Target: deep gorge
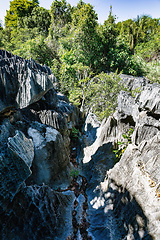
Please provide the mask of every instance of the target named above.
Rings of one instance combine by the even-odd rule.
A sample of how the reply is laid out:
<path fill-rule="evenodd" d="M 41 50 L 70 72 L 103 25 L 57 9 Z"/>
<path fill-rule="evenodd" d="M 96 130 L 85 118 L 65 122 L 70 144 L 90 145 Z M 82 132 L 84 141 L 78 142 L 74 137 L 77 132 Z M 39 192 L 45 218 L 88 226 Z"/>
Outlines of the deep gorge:
<path fill-rule="evenodd" d="M 26 60 L 0 49 L 0 217 L 0 236 L 1 240 L 23 239 L 28 240 L 32 239 L 39 240 L 43 239 L 68 240 L 89 240 L 93 239 L 98 240 L 160 239 L 160 179 L 159 175 L 160 163 L 160 84 L 151 84 L 143 77 L 136 78 L 131 76 L 121 75 L 122 80 L 129 90 L 134 90 L 134 96 L 129 92 L 121 91 L 118 97 L 118 106 L 114 114 L 100 122 L 94 114 L 89 113 L 84 120 L 79 109 L 71 104 L 65 96 L 54 89 L 56 85 L 56 79 L 48 67 L 40 65 L 33 60 Z M 125 149 L 117 161 L 114 151 L 119 141 L 124 142 L 123 135 L 128 133 L 130 129 L 134 130 L 130 142 L 126 142 Z M 80 130 L 74 135 L 73 129 Z"/>

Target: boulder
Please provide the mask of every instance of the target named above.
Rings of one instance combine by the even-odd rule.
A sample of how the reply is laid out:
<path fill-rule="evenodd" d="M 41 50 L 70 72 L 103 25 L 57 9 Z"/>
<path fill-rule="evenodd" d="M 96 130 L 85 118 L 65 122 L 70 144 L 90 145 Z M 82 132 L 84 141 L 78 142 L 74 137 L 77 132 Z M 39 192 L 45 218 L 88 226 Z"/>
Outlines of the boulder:
<path fill-rule="evenodd" d="M 45 66 L 38 65 L 34 60 L 25 60 L 17 56 L 12 55 L 12 54 L 2 50 L 0 50 L 0 57 L 1 55 L 0 62 L 0 112 L 4 110 L 7 107 L 14 106 L 21 109 L 26 107 L 31 104 L 41 99 L 53 86 L 52 82 L 56 80 L 51 73 L 50 69 Z"/>
<path fill-rule="evenodd" d="M 13 153 L 17 155 L 22 159 L 23 159 L 26 164 L 27 164 L 29 168 L 31 167 L 34 156 L 34 148 L 32 140 L 25 137 L 25 135 L 20 131 L 16 131 L 16 135 L 13 138 L 9 137 L 8 140 L 8 146 L 12 151 Z"/>
<path fill-rule="evenodd" d="M 55 182 L 59 181 L 59 183 L 63 183 L 67 184 L 70 178 L 69 171 L 69 158 L 67 154 L 61 134 L 55 129 L 45 125 L 43 125 L 37 122 L 36 122 L 32 124 L 32 125 L 28 130 L 28 135 L 32 138 L 34 146 L 35 152 L 35 157 L 33 163 L 32 173 L 32 177 L 33 181 L 37 184 L 47 184 L 51 186 L 55 185 Z M 65 177 L 65 182 L 64 180 Z"/>

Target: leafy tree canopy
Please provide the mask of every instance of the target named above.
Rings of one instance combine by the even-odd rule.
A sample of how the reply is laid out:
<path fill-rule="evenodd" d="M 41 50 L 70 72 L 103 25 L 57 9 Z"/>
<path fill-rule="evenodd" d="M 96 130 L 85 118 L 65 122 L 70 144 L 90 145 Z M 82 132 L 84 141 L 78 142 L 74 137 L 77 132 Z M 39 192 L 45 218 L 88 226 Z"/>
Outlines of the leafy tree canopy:
<path fill-rule="evenodd" d="M 7 15 L 5 17 L 5 26 L 8 28 L 15 28 L 19 25 L 17 24 L 21 24 L 21 18 L 25 17 L 30 15 L 32 11 L 35 6 L 38 6 L 39 3 L 38 0 L 12 0 L 10 3 L 10 8 L 7 12 Z"/>

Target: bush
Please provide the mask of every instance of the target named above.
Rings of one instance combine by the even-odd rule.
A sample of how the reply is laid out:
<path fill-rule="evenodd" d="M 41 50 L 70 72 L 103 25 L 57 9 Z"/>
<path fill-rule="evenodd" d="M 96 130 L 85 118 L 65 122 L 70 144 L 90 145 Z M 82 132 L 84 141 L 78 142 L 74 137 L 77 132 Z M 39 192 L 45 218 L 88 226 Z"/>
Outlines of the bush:
<path fill-rule="evenodd" d="M 107 117 L 112 114 L 115 110 L 117 106 L 117 97 L 120 91 L 125 89 L 122 84 L 121 81 L 120 76 L 116 73 L 112 74 L 114 73 L 108 74 L 103 72 L 98 75 L 92 79 L 88 85 L 88 92 L 86 102 L 87 106 L 88 104 L 88 109 L 92 112 L 96 114 L 99 118 L 101 120 L 105 117 Z"/>

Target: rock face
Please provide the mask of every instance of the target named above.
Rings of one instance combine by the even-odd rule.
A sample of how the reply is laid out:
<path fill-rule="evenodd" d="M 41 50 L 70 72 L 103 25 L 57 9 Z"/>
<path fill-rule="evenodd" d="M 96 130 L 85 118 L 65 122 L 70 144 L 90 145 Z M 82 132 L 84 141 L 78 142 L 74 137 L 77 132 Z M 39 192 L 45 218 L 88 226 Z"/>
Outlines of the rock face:
<path fill-rule="evenodd" d="M 70 148 L 70 133 L 74 127 L 79 125 L 80 114 L 77 108 L 72 105 L 64 95 L 56 92 L 53 87 L 53 84 L 56 80 L 47 66 L 42 66 L 32 60 L 25 60 L 6 51 L 0 50 L 0 217 L 0 239 L 8 240 L 15 239 L 19 240 L 24 239 L 64 239 L 72 232 L 70 221 L 66 221 L 66 218 L 72 219 L 71 210 L 71 206 L 73 202 L 73 196 L 72 192 L 61 193 L 56 190 L 63 187 L 65 189 L 70 184 L 71 180 L 70 172 L 72 167 L 69 160 Z M 59 229 L 63 230 L 60 233 Z"/>
<path fill-rule="evenodd" d="M 12 54 L 2 50 L 0 50 L 0 57 L 1 55 L 0 62 L 1 69 L 0 76 L 0 94 L 1 98 L 0 111 L 4 111 L 6 107 L 15 106 L 20 108 L 24 108 L 33 103 L 39 100 L 53 87 L 53 83 L 52 83 L 55 79 L 51 72 L 49 68 L 45 66 L 42 67 L 32 60 L 25 60 L 17 56 L 13 56 Z"/>
<path fill-rule="evenodd" d="M 114 114 L 100 123 L 94 114 L 90 113 L 87 117 L 83 129 L 79 147 L 75 146 L 75 127 L 80 127 L 81 116 L 77 108 L 72 105 L 64 95 L 55 91 L 53 85 L 56 80 L 48 67 L 39 65 L 32 60 L 26 60 L 5 51 L 0 50 L 0 239 L 5 240 L 31 240 L 54 240 L 76 240 L 109 240 L 150 239 L 160 240 L 160 234 L 160 146 L 160 86 L 156 84 L 151 84 L 145 79 L 122 75 L 122 81 L 129 90 L 125 92 L 121 92 L 118 97 L 118 107 Z"/>
<path fill-rule="evenodd" d="M 24 134 L 22 132 L 18 131 L 16 131 L 16 135 L 12 138 L 8 138 L 8 145 L 9 149 L 11 149 L 13 153 L 17 154 L 19 157 L 23 159 L 26 164 L 27 164 L 29 168 L 33 165 L 32 164 L 34 157 L 34 148 L 33 141 L 30 139 L 26 138 Z"/>
<path fill-rule="evenodd" d="M 10 216 L 6 224 L 4 224 L 2 232 L 2 239 L 19 239 L 17 240 L 26 239 L 26 240 L 33 239 L 63 239 L 62 235 L 64 231 L 66 225 L 68 226 L 64 221 L 67 214 L 68 214 L 67 207 L 72 200 L 72 195 L 65 195 L 61 193 L 58 193 L 49 187 L 45 185 L 41 186 L 34 185 L 30 186 L 24 186 L 17 194 L 11 204 L 10 209 Z M 72 217 L 68 215 L 67 217 Z"/>
<path fill-rule="evenodd" d="M 90 231 L 94 239 L 98 240 L 103 239 L 160 239 L 160 184 L 160 176 L 159 178 L 160 165 L 160 85 L 156 84 L 151 84 L 143 78 L 135 78 L 130 76 L 122 75 L 121 78 L 125 85 L 129 88 L 130 92 L 121 92 L 118 97 L 118 104 L 117 111 L 107 119 L 104 119 L 101 125 L 96 131 L 96 139 L 91 145 L 87 143 L 86 138 L 88 135 L 87 130 L 84 135 L 83 167 L 90 185 L 88 190 L 90 225 Z M 122 155 L 120 159 L 115 159 L 114 150 Z M 134 130 L 132 136 L 127 135 L 130 129 Z M 121 142 L 119 146 L 116 142 Z M 89 122 L 92 125 L 93 120 Z"/>
<path fill-rule="evenodd" d="M 28 134 L 33 140 L 34 145 L 35 149 L 34 167 L 32 170 L 32 178 L 36 184 L 42 184 L 44 183 L 50 185 L 55 185 L 56 180 L 62 183 L 65 182 L 66 185 L 68 185 L 67 179 L 67 175 L 69 175 L 69 168 L 70 164 L 69 161 L 69 157 L 66 153 L 64 142 L 61 134 L 55 129 L 41 124 L 36 123 L 32 125 L 34 126 L 28 129 Z M 65 177 L 62 176 L 64 175 Z"/>

